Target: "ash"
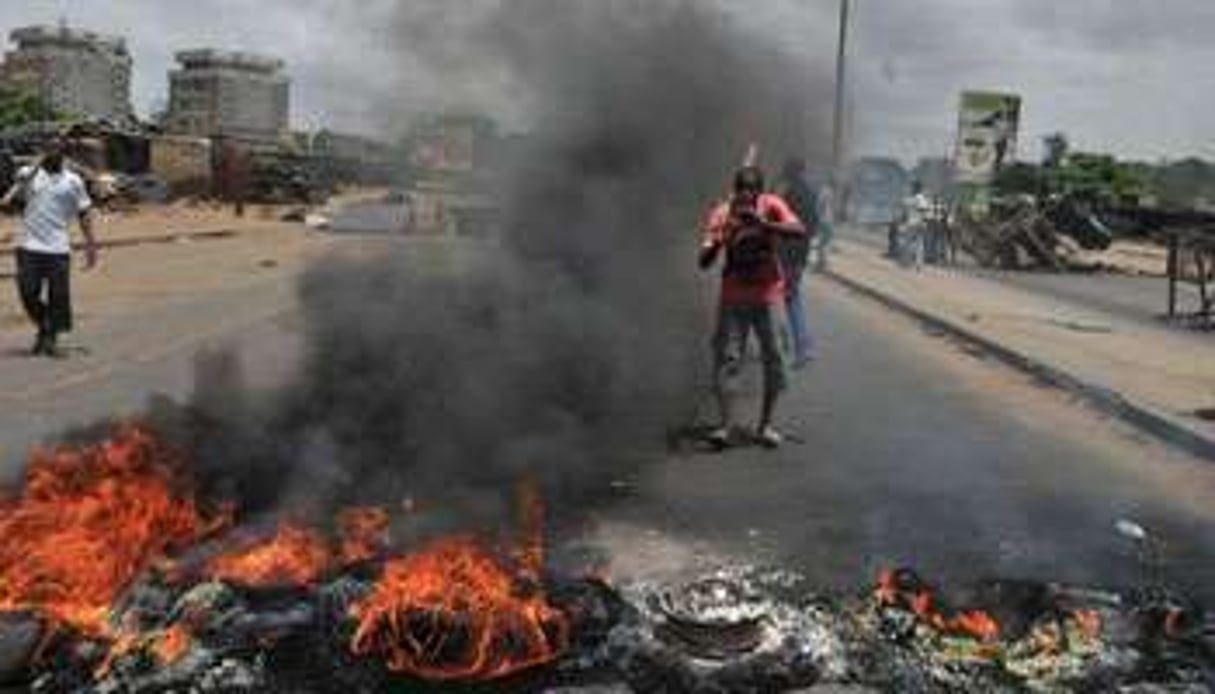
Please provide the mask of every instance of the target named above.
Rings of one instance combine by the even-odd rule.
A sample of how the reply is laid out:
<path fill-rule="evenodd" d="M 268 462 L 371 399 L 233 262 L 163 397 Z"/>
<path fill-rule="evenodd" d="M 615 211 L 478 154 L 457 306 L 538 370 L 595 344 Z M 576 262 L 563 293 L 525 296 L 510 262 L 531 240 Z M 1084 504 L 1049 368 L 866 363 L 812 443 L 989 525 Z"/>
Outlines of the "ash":
<path fill-rule="evenodd" d="M 1092 634 L 1048 608 L 1030 610 L 1017 634 L 990 642 L 939 633 L 910 611 L 882 604 L 870 595 L 828 596 L 817 594 L 797 573 L 740 564 L 722 568 L 680 584 L 645 581 L 616 586 L 595 579 L 547 577 L 551 602 L 570 616 L 574 638 L 559 661 L 515 677 L 484 683 L 441 687 L 391 674 L 381 661 L 351 656 L 349 606 L 371 589 L 374 573 L 349 572 L 314 588 L 246 590 L 215 581 L 179 588 L 152 577 L 135 587 L 113 612 L 112 623 L 134 629 L 139 638 L 116 654 L 100 643 L 58 635 L 30 678 L 29 690 L 37 693 L 268 692 L 493 691 L 579 694 L 643 692 L 698 693 L 833 691 L 828 685 L 859 692 L 953 693 L 1117 692 L 1121 694 L 1202 694 L 1215 691 L 1215 624 L 1199 610 L 1162 591 L 1117 594 L 1040 585 L 1053 601 L 1101 614 L 1101 634 Z M 191 636 L 185 651 L 169 663 L 157 656 L 157 646 L 175 626 L 186 626 Z"/>

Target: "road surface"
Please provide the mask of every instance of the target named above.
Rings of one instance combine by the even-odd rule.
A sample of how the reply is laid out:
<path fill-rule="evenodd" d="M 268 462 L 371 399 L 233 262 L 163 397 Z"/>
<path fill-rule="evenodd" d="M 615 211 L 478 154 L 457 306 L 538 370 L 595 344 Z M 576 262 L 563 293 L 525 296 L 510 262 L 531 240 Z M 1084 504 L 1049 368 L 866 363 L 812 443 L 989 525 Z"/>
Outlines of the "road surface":
<path fill-rule="evenodd" d="M 1043 388 L 837 286 L 816 279 L 810 283 L 811 313 L 819 342 L 819 358 L 808 371 L 796 373 L 778 421 L 797 440 L 774 452 L 747 449 L 718 454 L 680 453 L 655 464 L 636 479 L 624 481 L 620 499 L 595 511 L 585 531 L 612 553 L 612 566 L 622 575 L 689 568 L 722 558 L 780 562 L 801 570 L 828 587 L 856 586 L 886 564 L 911 564 L 932 577 L 964 578 L 995 574 L 1122 586 L 1143 580 L 1145 570 L 1132 543 L 1114 532 L 1114 524 L 1125 517 L 1145 525 L 1163 541 L 1167 579 L 1209 601 L 1215 598 L 1215 467 L 1163 448 Z M 21 357 L 28 335 L 11 329 L 0 332 L 0 389 L 3 393 L 0 450 L 10 480 L 19 472 L 22 452 L 33 442 L 97 418 L 135 412 L 151 394 L 183 397 L 191 388 L 191 366 L 196 352 L 229 344 L 241 354 L 251 378 L 273 383 L 300 348 L 290 281 L 275 274 L 262 283 L 159 302 L 85 325 L 76 340 L 90 350 L 62 363 Z"/>
<path fill-rule="evenodd" d="M 751 556 L 795 566 L 825 584 L 843 588 L 871 578 L 882 565 L 909 565 L 941 578 L 960 579 L 988 576 L 1034 576 L 1056 580 L 1124 586 L 1143 580 L 1145 567 L 1135 546 L 1113 530 L 1119 519 L 1130 519 L 1155 531 L 1164 542 L 1168 576 L 1209 599 L 1215 598 L 1215 467 L 1162 447 L 1005 367 L 974 354 L 822 279 L 811 284 L 811 312 L 820 336 L 820 356 L 809 371 L 797 374 L 777 420 L 805 444 L 790 444 L 773 453 L 755 450 L 686 455 L 673 459 L 638 484 L 642 495 L 613 511 L 641 528 L 649 528 L 655 558 L 693 538 L 704 541 L 704 552 Z"/>

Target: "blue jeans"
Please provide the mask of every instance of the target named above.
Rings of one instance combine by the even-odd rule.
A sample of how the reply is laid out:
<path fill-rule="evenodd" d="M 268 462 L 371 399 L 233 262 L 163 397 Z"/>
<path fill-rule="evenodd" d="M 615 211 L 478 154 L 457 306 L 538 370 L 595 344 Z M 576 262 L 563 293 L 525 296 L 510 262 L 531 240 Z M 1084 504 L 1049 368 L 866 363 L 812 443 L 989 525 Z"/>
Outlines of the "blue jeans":
<path fill-rule="evenodd" d="M 899 237 L 899 261 L 902 266 L 907 267 L 921 268 L 924 263 L 926 227 L 922 224 L 905 224 L 900 228 Z"/>
<path fill-rule="evenodd" d="M 831 249 L 832 242 L 834 237 L 834 225 L 820 221 L 818 228 L 817 243 L 816 270 L 820 272 L 825 271 L 827 267 L 828 261 L 827 257 Z"/>
<path fill-rule="evenodd" d="M 786 280 L 785 302 L 787 319 L 792 341 L 794 361 L 801 361 L 809 357 L 813 346 L 802 289 L 802 273 L 792 273 Z"/>

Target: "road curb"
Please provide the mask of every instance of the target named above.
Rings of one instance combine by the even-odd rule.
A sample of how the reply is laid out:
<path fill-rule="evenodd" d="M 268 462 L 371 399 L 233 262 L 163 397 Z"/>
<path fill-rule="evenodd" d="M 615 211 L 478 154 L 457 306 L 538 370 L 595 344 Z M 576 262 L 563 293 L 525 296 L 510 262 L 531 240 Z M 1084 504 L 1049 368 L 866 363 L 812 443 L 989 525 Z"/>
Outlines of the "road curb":
<path fill-rule="evenodd" d="M 822 275 L 843 287 L 938 330 L 976 346 L 1004 363 L 1056 388 L 1072 393 L 1100 411 L 1112 415 L 1167 444 L 1209 461 L 1215 462 L 1215 439 L 1191 428 L 1155 408 L 1137 402 L 1105 386 L 1089 382 L 1027 354 L 978 333 L 962 325 L 914 306 L 865 282 L 843 275 L 834 270 L 826 270 Z"/>

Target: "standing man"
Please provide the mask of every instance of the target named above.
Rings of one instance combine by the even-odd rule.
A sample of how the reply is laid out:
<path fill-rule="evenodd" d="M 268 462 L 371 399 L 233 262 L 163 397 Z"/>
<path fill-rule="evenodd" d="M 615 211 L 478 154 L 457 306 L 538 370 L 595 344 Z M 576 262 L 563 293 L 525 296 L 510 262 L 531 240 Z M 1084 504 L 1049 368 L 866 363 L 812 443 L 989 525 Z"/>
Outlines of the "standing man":
<path fill-rule="evenodd" d="M 828 256 L 830 252 L 835 231 L 835 207 L 834 182 L 826 181 L 820 189 L 817 199 L 817 217 L 814 231 L 817 238 L 817 254 L 815 268 L 817 272 L 822 273 L 828 269 Z"/>
<path fill-rule="evenodd" d="M 924 192 L 921 182 L 917 180 L 913 182 L 910 196 L 903 201 L 902 222 L 899 235 L 899 260 L 901 265 L 913 267 L 917 270 L 921 269 L 923 264 L 928 221 L 932 213 L 933 203 Z"/>
<path fill-rule="evenodd" d="M 788 326 L 793 348 L 793 368 L 800 369 L 811 360 L 813 344 L 809 328 L 802 285 L 811 250 L 811 236 L 819 230 L 818 198 L 805 178 L 805 162 L 800 158 L 791 158 L 785 163 L 777 190 L 798 218 L 808 227 L 807 233 L 796 235 L 786 235 L 778 240 L 778 248 L 784 279 L 784 296 Z"/>
<path fill-rule="evenodd" d="M 61 356 L 57 341 L 58 335 L 72 329 L 72 311 L 70 293 L 70 225 L 73 219 L 78 220 L 85 239 L 86 268 L 94 267 L 97 260 L 97 250 L 90 211 L 92 206 L 83 178 L 65 167 L 63 141 L 57 138 L 47 145 L 39 162 L 18 171 L 16 181 L 2 201 L 9 208 L 18 197 L 23 198 L 25 209 L 16 252 L 18 290 L 24 308 L 37 331 L 32 354 L 55 357 Z"/>
<path fill-rule="evenodd" d="M 713 339 L 714 389 L 719 406 L 720 426 L 710 436 L 710 441 L 720 449 L 729 445 L 734 422 L 731 399 L 726 382 L 739 374 L 746 341 L 751 332 L 756 333 L 763 361 L 763 400 L 755 435 L 758 442 L 769 448 L 778 447 L 783 438 L 772 425 L 772 415 L 779 393 L 784 387 L 784 372 L 774 326 L 774 307 L 784 300 L 784 279 L 778 254 L 778 244 L 781 237 L 806 235 L 805 227 L 781 196 L 764 193 L 764 178 L 761 169 L 748 165 L 736 172 L 731 198 L 713 208 L 705 226 L 699 260 L 701 269 L 710 269 L 724 248 L 725 258 L 722 274 L 717 324 Z"/>

